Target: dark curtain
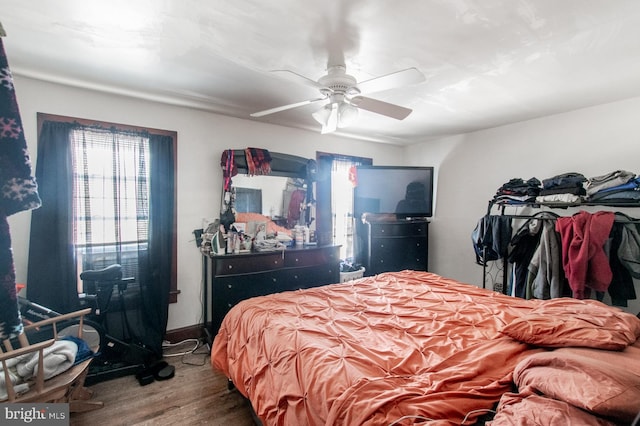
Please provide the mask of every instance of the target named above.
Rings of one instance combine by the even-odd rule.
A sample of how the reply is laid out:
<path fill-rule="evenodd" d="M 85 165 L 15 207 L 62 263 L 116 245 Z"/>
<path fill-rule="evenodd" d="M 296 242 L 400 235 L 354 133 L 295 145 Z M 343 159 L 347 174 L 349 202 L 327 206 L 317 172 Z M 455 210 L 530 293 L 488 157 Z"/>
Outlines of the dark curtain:
<path fill-rule="evenodd" d="M 29 260 L 28 297 L 33 301 L 60 312 L 70 312 L 79 306 L 77 290 L 76 263 L 72 229 L 73 224 L 72 191 L 73 185 L 70 131 L 77 128 L 78 124 L 44 121 L 38 148 L 38 163 L 36 169 L 36 178 L 40 183 L 43 205 L 32 217 Z M 130 285 L 124 293 L 125 315 L 122 319 L 130 329 L 128 333 L 119 334 L 119 329 L 109 330 L 118 338 L 132 338 L 160 357 L 162 356 L 162 343 L 166 329 L 170 288 L 172 273 L 174 205 L 174 152 L 173 137 L 145 134 L 149 139 L 149 210 L 148 243 L 138 244 L 137 275 L 137 285 Z M 146 208 L 146 199 L 141 198 L 140 210 Z M 121 243 L 116 245 L 120 257 Z"/>
<path fill-rule="evenodd" d="M 37 152 L 36 178 L 43 205 L 32 213 L 29 250 L 27 297 L 32 301 L 62 313 L 73 311 L 79 307 L 72 228 L 73 224 L 72 191 L 73 186 L 71 170 L 72 166 L 70 139 L 69 135 L 74 124 L 45 121 L 42 125 Z"/>
<path fill-rule="evenodd" d="M 317 157 L 318 168 L 316 189 L 317 215 L 316 230 L 318 243 L 322 245 L 333 243 L 332 232 L 331 189 L 331 174 L 333 158 L 328 155 L 322 155 Z"/>
<path fill-rule="evenodd" d="M 172 272 L 173 239 L 174 203 L 174 151 L 173 138 L 161 135 L 151 135 L 149 144 L 150 156 L 150 171 L 149 240 L 147 254 L 147 268 L 142 268 L 145 272 L 141 277 L 143 319 L 147 324 L 147 345 L 160 357 L 162 353 L 162 343 L 167 324 L 170 287 Z"/>

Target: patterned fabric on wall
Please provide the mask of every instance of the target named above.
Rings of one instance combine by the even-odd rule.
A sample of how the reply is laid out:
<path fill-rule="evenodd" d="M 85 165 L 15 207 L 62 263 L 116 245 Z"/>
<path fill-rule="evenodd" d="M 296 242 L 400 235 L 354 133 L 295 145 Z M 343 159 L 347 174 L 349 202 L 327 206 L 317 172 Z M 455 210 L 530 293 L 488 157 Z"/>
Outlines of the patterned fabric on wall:
<path fill-rule="evenodd" d="M 37 190 L 35 178 L 31 174 L 31 165 L 14 88 L 13 81 L 2 41 L 0 37 L 0 340 L 13 336 L 21 331 L 22 327 L 17 302 L 15 280 L 15 270 L 11 245 L 10 231 L 7 217 L 18 212 L 39 207 L 41 203 Z"/>

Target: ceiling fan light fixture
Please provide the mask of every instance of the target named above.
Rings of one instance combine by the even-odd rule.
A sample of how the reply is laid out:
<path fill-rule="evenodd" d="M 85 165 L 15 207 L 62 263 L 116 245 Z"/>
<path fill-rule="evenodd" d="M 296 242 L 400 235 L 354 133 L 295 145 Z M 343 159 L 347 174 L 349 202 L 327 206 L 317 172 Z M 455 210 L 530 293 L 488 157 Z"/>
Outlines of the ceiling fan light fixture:
<path fill-rule="evenodd" d="M 323 126 L 327 124 L 329 117 L 331 113 L 331 104 L 327 104 L 318 110 L 313 113 L 312 112 L 312 116 L 317 122 Z"/>
<path fill-rule="evenodd" d="M 339 128 L 343 128 L 347 127 L 355 122 L 358 117 L 358 108 L 350 104 L 344 102 L 338 106 L 338 121 L 337 125 Z"/>
<path fill-rule="evenodd" d="M 343 101 L 339 103 L 337 102 L 327 104 L 318 110 L 312 113 L 312 117 L 321 125 L 326 129 L 331 128 L 335 129 L 335 127 L 344 128 L 352 124 L 358 118 L 358 108 Z M 333 119 L 337 121 L 331 124 L 332 112 L 334 115 Z"/>

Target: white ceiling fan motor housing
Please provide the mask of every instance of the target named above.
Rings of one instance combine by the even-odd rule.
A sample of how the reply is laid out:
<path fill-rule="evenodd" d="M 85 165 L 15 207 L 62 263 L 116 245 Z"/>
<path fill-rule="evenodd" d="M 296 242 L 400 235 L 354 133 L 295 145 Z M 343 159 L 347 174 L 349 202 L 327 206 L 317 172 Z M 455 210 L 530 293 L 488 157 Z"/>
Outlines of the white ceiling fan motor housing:
<path fill-rule="evenodd" d="M 346 67 L 342 65 L 338 65 L 329 67 L 327 74 L 318 80 L 319 84 L 328 88 L 332 91 L 334 95 L 338 94 L 342 95 L 340 100 L 344 100 L 344 95 L 347 94 L 352 96 L 358 94 L 360 92 L 357 88 L 357 81 L 353 76 L 346 74 Z"/>

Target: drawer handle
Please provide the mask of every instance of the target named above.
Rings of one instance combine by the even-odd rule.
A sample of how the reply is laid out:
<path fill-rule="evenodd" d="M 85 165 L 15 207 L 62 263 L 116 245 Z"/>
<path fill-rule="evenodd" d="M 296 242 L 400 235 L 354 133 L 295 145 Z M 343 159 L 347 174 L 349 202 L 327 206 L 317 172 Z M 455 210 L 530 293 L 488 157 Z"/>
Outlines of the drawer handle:
<path fill-rule="evenodd" d="M 273 282 L 277 282 L 277 279 L 276 278 L 272 278 L 272 279 Z"/>
<path fill-rule="evenodd" d="M 300 260 L 297 258 L 295 258 L 295 262 L 298 262 Z"/>
<path fill-rule="evenodd" d="M 230 303 L 228 303 L 228 307 L 231 308 L 232 306 L 232 304 Z"/>
<path fill-rule="evenodd" d="M 231 289 L 232 287 L 232 285 L 230 284 L 228 284 L 228 288 Z"/>
<path fill-rule="evenodd" d="M 294 275 L 294 279 L 296 279 L 297 281 L 298 277 L 297 275 L 296 275 Z"/>
<path fill-rule="evenodd" d="M 383 229 L 381 229 L 381 233 L 384 233 L 386 231 Z"/>
<path fill-rule="evenodd" d="M 233 265 L 228 265 L 228 269 L 232 269 L 233 267 Z"/>

